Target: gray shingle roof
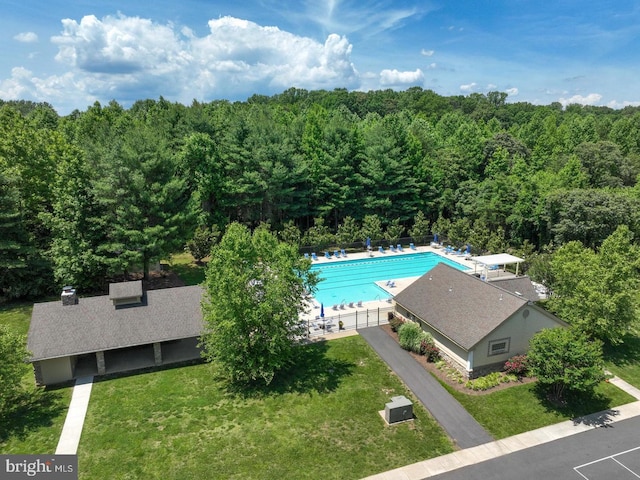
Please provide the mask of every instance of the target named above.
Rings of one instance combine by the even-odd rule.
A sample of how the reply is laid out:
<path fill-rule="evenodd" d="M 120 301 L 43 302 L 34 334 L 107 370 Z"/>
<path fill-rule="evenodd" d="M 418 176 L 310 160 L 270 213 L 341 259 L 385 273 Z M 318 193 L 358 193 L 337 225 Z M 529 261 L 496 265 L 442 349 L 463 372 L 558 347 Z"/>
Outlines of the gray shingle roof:
<path fill-rule="evenodd" d="M 395 296 L 395 302 L 426 322 L 448 338 L 468 351 L 510 317 L 518 310 L 528 303 L 527 299 L 523 298 L 447 265 L 441 263 Z"/>
<path fill-rule="evenodd" d="M 201 304 L 203 290 L 199 285 L 146 291 L 146 301 L 139 305 L 116 309 L 108 296 L 80 298 L 77 305 L 63 306 L 60 301 L 34 304 L 29 332 L 27 346 L 32 355 L 32 361 L 106 350 L 199 336 L 203 327 Z"/>
<path fill-rule="evenodd" d="M 491 283 L 517 295 L 519 293 L 524 298 L 531 301 L 539 301 L 540 297 L 530 279 L 528 276 L 522 276 L 518 277 L 508 277 L 491 279 Z"/>
<path fill-rule="evenodd" d="M 111 283 L 109 286 L 109 299 L 119 299 L 135 297 L 142 297 L 142 280 L 138 280 L 134 281 Z"/>

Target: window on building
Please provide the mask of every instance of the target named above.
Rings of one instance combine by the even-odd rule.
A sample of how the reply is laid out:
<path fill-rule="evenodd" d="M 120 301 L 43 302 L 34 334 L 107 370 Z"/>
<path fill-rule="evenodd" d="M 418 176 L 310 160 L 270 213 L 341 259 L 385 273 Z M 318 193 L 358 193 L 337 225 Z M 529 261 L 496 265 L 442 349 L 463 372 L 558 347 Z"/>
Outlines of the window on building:
<path fill-rule="evenodd" d="M 509 352 L 510 338 L 501 339 L 489 341 L 488 354 L 489 356 L 503 354 Z"/>

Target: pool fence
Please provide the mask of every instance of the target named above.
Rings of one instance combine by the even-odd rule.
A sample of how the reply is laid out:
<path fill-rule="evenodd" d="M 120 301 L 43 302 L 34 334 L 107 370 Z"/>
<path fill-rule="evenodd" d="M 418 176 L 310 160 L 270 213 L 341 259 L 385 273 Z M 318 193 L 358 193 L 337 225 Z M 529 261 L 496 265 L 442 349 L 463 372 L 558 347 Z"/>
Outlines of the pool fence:
<path fill-rule="evenodd" d="M 392 304 L 382 306 L 378 306 L 366 308 L 361 308 L 341 310 L 327 310 L 324 318 L 318 316 L 314 319 L 310 318 L 306 319 L 309 337 L 324 335 L 324 334 L 356 329 L 382 325 L 388 323 L 388 316 L 389 312 L 393 312 L 394 308 Z"/>

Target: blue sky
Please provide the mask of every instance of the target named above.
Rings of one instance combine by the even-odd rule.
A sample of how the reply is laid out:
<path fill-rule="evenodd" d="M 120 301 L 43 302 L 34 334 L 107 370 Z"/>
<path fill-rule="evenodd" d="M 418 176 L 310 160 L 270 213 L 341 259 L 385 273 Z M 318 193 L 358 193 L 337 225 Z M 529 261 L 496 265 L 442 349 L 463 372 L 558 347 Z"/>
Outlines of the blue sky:
<path fill-rule="evenodd" d="M 105 103 L 113 99 L 126 106 L 139 99 L 163 97 L 184 103 L 221 99 L 245 100 L 254 93 L 270 95 L 289 88 L 366 90 L 419 86 L 447 96 L 495 91 L 508 92 L 508 101 L 525 101 L 538 104 L 557 102 L 621 107 L 640 104 L 640 3 L 634 0 L 599 1 L 469 0 L 425 0 L 329 1 L 245 0 L 241 2 L 194 0 L 121 1 L 4 0 L 0 5 L 0 98 L 48 101 L 62 114 L 85 109 L 96 100 Z"/>

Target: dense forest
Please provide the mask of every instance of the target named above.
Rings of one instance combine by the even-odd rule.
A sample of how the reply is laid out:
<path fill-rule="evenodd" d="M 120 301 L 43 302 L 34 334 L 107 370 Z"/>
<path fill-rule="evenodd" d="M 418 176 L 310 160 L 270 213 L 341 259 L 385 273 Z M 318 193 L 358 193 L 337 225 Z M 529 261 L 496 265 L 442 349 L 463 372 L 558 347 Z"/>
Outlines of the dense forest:
<path fill-rule="evenodd" d="M 254 227 L 266 221 L 283 239 L 316 249 L 371 239 L 419 238 L 438 232 L 458 246 L 469 242 L 476 253 L 512 248 L 521 253 L 552 252 L 574 239 L 595 250 L 622 224 L 637 238 L 640 231 L 640 108 L 611 109 L 604 107 L 546 105 L 506 102 L 507 95 L 499 92 L 447 97 L 417 87 L 401 92 L 389 90 L 368 92 L 288 90 L 272 97 L 254 95 L 245 102 L 193 102 L 190 106 L 159 100 L 140 100 L 126 110 L 115 101 L 60 117 L 50 105 L 27 102 L 0 102 L 0 292 L 6 299 L 41 295 L 68 283 L 87 290 L 102 287 L 106 279 L 150 264 L 182 249 L 193 238 L 214 236 L 233 220 Z"/>

